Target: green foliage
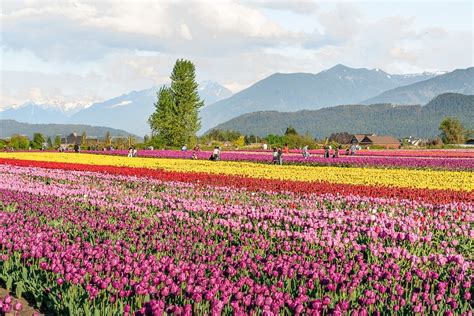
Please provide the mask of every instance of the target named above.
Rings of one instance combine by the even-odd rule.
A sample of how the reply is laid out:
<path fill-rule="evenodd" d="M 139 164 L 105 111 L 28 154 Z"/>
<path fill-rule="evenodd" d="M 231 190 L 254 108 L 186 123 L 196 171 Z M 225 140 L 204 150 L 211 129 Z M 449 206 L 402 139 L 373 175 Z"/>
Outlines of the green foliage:
<path fill-rule="evenodd" d="M 444 143 L 449 144 L 460 144 L 464 143 L 466 130 L 464 128 L 462 124 L 457 118 L 446 117 L 440 124 L 439 128 L 442 132 L 441 137 Z"/>
<path fill-rule="evenodd" d="M 245 137 L 242 135 L 240 136 L 234 141 L 234 145 L 238 147 L 243 147 L 245 144 Z"/>
<path fill-rule="evenodd" d="M 198 94 L 198 85 L 195 79 L 195 68 L 193 63 L 187 60 L 179 59 L 175 64 L 171 76 L 171 88 L 162 87 L 158 93 L 155 105 L 156 110 L 150 117 L 148 122 L 152 130 L 152 136 L 155 142 L 162 143 L 168 146 L 178 147 L 186 144 L 190 147 L 196 143 L 196 134 L 200 127 L 200 121 L 198 115 L 198 109 L 204 105 Z"/>
<path fill-rule="evenodd" d="M 180 131 L 178 126 L 174 124 L 178 119 L 178 115 L 174 101 L 172 90 L 170 88 L 162 87 L 157 94 L 157 101 L 155 104 L 156 110 L 150 117 L 148 121 L 152 131 L 152 139 L 155 145 L 161 144 L 166 145 L 166 144 L 173 145 L 178 142 L 177 138 Z"/>
<path fill-rule="evenodd" d="M 283 147 L 285 144 L 289 146 L 289 148 L 301 148 L 305 146 L 309 146 L 311 148 L 315 148 L 316 144 L 315 140 L 308 134 L 304 135 L 300 135 L 292 126 L 288 126 L 286 130 L 284 135 L 280 135 L 270 134 L 265 138 L 270 146 L 271 147 Z"/>
<path fill-rule="evenodd" d="M 236 141 L 240 137 L 243 135 L 239 132 L 231 130 L 230 130 L 227 130 L 213 129 L 207 133 L 202 138 L 202 140 L 207 142 L 212 141 L 221 141 L 219 142 L 226 141 Z"/>
<path fill-rule="evenodd" d="M 289 126 L 288 126 L 286 130 L 284 135 L 286 136 L 293 135 L 298 135 L 298 133 L 291 125 Z"/>
<path fill-rule="evenodd" d="M 245 135 L 244 140 L 245 140 L 245 144 L 247 145 L 259 142 L 260 138 L 252 134 L 250 135 Z"/>
<path fill-rule="evenodd" d="M 81 136 L 81 146 L 87 147 L 87 136 L 86 131 L 83 131 L 82 135 Z"/>
<path fill-rule="evenodd" d="M 288 135 L 284 136 L 284 144 L 288 144 L 289 148 L 301 148 L 305 146 L 309 146 L 309 148 L 315 148 L 316 144 L 315 140 L 311 137 L 307 135 L 289 134 L 291 135 Z"/>
<path fill-rule="evenodd" d="M 61 145 L 61 138 L 58 134 L 56 137 L 55 135 L 54 142 L 54 147 L 57 148 Z"/>
<path fill-rule="evenodd" d="M 285 143 L 285 136 L 270 134 L 265 137 L 270 147 L 283 147 Z"/>
<path fill-rule="evenodd" d="M 124 135 L 126 136 L 130 134 L 123 130 L 100 126 L 94 126 L 79 124 L 32 124 L 6 119 L 0 119 L 0 138 L 4 138 L 19 134 L 24 135 L 31 139 L 32 139 L 34 133 L 42 133 L 45 137 L 50 136 L 54 139 L 55 135 L 60 135 L 65 136 L 74 131 L 86 131 L 88 135 L 104 135 L 108 130 L 113 135 Z"/>
<path fill-rule="evenodd" d="M 8 146 L 13 148 L 14 149 L 18 150 L 19 149 L 25 150 L 29 149 L 30 143 L 29 139 L 27 137 L 19 135 L 13 135 L 10 140 L 8 144 Z"/>
<path fill-rule="evenodd" d="M 48 137 L 47 140 L 47 146 L 48 148 L 52 148 L 53 147 L 53 143 L 51 137 Z"/>
<path fill-rule="evenodd" d="M 112 139 L 111 135 L 109 131 L 107 131 L 104 137 L 104 142 L 106 146 L 110 146 L 112 141 Z"/>
<path fill-rule="evenodd" d="M 30 144 L 33 150 L 34 149 L 41 149 L 43 146 L 43 142 L 44 144 L 45 140 L 44 136 L 40 133 L 34 133 L 32 142 Z"/>
<path fill-rule="evenodd" d="M 236 130 L 244 134 L 253 134 L 259 136 L 264 136 L 269 134 L 278 135 L 284 134 L 287 126 L 296 126 L 301 130 L 310 132 L 313 137 L 322 138 L 344 130 L 350 133 L 374 133 L 378 135 L 392 135 L 396 137 L 403 137 L 410 136 L 416 137 L 431 138 L 439 134 L 439 125 L 441 120 L 448 116 L 458 118 L 463 124 L 466 129 L 474 129 L 474 96 L 450 93 L 439 96 L 425 106 L 415 105 L 409 105 L 395 106 L 390 104 L 364 105 L 346 105 L 321 109 L 313 111 L 302 111 L 286 113 L 271 111 L 246 114 L 219 125 L 215 128 Z"/>

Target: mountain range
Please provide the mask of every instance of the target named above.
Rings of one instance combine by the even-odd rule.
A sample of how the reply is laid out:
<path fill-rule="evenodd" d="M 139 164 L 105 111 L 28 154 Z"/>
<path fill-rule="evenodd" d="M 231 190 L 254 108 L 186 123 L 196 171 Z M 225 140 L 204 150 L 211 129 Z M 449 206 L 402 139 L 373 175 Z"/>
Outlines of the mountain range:
<path fill-rule="evenodd" d="M 384 92 L 379 95 L 362 102 L 362 104 L 368 104 L 387 103 L 403 105 L 404 104 L 424 104 L 428 102 L 436 96 L 446 92 L 453 92 L 463 94 L 474 94 L 474 66 L 466 69 L 458 69 L 448 73 L 440 75 L 430 79 L 414 83 L 410 85 L 398 87 Z"/>
<path fill-rule="evenodd" d="M 322 108 L 344 104 L 356 104 L 372 97 L 376 96 L 385 91 L 433 78 L 437 74 L 429 73 L 406 75 L 397 75 L 389 74 L 379 69 L 351 68 L 340 64 L 316 74 L 306 73 L 292 73 L 288 74 L 276 73 L 258 82 L 246 89 L 226 99 L 217 102 L 206 107 L 201 111 L 202 125 L 201 131 L 205 131 L 217 125 L 242 114 L 254 112 L 271 110 L 282 111 L 314 110 Z"/>
<path fill-rule="evenodd" d="M 364 105 L 346 105 L 324 108 L 319 110 L 309 111 L 286 112 L 266 111 L 245 114 L 217 126 L 216 129 L 233 130 L 248 134 L 253 134 L 259 136 L 265 136 L 269 134 L 284 134 L 286 127 L 292 125 L 299 133 L 307 133 L 319 138 L 326 137 L 332 133 L 344 131 L 351 133 L 374 133 L 378 135 L 391 135 L 399 137 L 412 136 L 430 138 L 440 133 L 438 128 L 442 120 L 446 117 L 454 117 L 460 119 L 467 129 L 474 129 L 474 95 L 465 95 L 453 93 L 446 93 L 436 97 L 424 106 L 418 105 L 398 105 L 386 104 Z"/>
<path fill-rule="evenodd" d="M 205 104 L 200 113 L 202 125 L 200 134 L 220 124 L 244 114 L 263 111 L 293 112 L 303 110 L 314 110 L 344 104 L 360 104 L 389 103 L 403 105 L 425 104 L 438 95 L 449 92 L 468 94 L 474 94 L 474 68 L 460 69 L 447 73 L 428 73 L 396 75 L 387 73 L 379 69 L 351 68 L 340 64 L 316 74 L 304 73 L 274 74 L 233 95 L 228 89 L 215 82 L 202 82 L 199 86 L 199 93 Z M 23 122 L 34 123 L 68 123 L 107 126 L 125 130 L 141 136 L 150 133 L 147 120 L 154 109 L 158 87 L 148 89 L 131 92 L 102 102 L 98 102 L 86 108 L 73 113 L 30 102 L 21 107 L 0 112 L 0 119 L 12 119 Z"/>
<path fill-rule="evenodd" d="M 46 104 L 37 104 L 33 102 L 27 102 L 21 106 L 16 108 L 11 108 L 4 111 L 0 112 L 0 119 L 9 119 L 32 124 L 45 123 L 68 124 L 84 124 L 100 126 L 107 126 L 118 129 L 122 129 L 137 135 L 143 136 L 150 133 L 149 127 L 147 122 L 148 118 L 155 110 L 156 94 L 159 89 L 157 86 L 152 88 L 138 91 L 134 91 L 102 102 L 97 102 L 86 108 L 73 113 L 65 111 L 60 108 L 50 106 Z M 199 95 L 206 105 L 216 101 L 230 96 L 232 92 L 223 86 L 213 81 L 206 81 L 199 84 Z"/>
<path fill-rule="evenodd" d="M 15 134 L 25 135 L 32 139 L 34 133 L 41 133 L 47 137 L 54 137 L 58 135 L 66 136 L 75 131 L 79 136 L 85 131 L 88 136 L 103 138 L 108 131 L 111 136 L 136 136 L 123 130 L 99 126 L 95 126 L 76 124 L 32 124 L 20 122 L 13 120 L 0 120 L 0 138 L 5 138 Z"/>

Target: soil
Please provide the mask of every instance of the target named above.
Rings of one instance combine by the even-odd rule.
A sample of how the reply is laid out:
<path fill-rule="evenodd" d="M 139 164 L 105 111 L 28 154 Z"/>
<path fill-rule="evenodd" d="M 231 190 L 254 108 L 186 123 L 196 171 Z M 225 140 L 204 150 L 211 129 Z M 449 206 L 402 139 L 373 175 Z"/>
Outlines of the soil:
<path fill-rule="evenodd" d="M 37 315 L 35 316 L 45 315 L 40 313 L 31 306 L 25 299 L 21 298 L 17 298 L 6 290 L 7 289 L 1 288 L 0 289 L 0 297 L 4 298 L 5 297 L 9 294 L 13 297 L 13 303 L 12 305 L 16 303 L 16 302 L 20 302 L 21 303 L 23 307 L 21 312 L 17 312 L 13 311 L 5 314 L 5 316 L 26 316 Z"/>

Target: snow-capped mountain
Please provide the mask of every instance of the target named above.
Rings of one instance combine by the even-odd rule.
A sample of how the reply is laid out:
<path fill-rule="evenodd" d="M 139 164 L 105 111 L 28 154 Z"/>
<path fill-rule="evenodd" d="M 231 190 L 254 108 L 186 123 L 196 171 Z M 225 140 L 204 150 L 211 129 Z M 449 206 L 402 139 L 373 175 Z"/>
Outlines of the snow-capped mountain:
<path fill-rule="evenodd" d="M 71 122 L 106 126 L 124 129 L 135 134 L 142 136 L 150 133 L 149 127 L 147 121 L 149 117 L 155 110 L 154 103 L 156 103 L 158 87 L 138 91 L 134 91 L 106 101 L 96 103 L 89 107 L 75 114 L 71 118 Z M 205 105 L 230 95 L 230 91 L 216 82 L 208 81 L 199 85 L 199 94 Z"/>
<path fill-rule="evenodd" d="M 96 102 L 91 105 L 88 103 L 80 103 L 72 104 L 50 99 L 48 102 L 33 102 L 29 101 L 18 107 L 10 108 L 0 112 L 0 119 L 12 119 L 20 122 L 33 123 L 77 123 L 101 126 L 105 126 L 124 129 L 135 134 L 142 136 L 149 133 L 149 128 L 147 123 L 147 119 L 155 109 L 154 104 L 156 101 L 156 94 L 159 89 L 158 87 L 137 91 L 133 91 L 111 99 L 100 102 Z M 216 82 L 210 81 L 205 81 L 199 85 L 199 94 L 206 105 L 222 99 L 231 95 L 231 91 Z"/>
<path fill-rule="evenodd" d="M 206 106 L 222 99 L 228 98 L 232 95 L 231 91 L 225 87 L 214 81 L 204 81 L 199 84 L 199 94 L 201 98 L 204 102 Z"/>

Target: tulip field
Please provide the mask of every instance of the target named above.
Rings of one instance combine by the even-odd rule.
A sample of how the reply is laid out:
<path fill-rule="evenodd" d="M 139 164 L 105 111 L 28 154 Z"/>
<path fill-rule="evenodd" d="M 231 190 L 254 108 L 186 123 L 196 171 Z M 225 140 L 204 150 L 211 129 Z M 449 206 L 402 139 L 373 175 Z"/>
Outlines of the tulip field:
<path fill-rule="evenodd" d="M 0 299 L 0 313 L 20 313 L 24 307 L 12 300 L 23 296 L 36 311 L 47 314 L 93 315 L 459 315 L 472 315 L 474 310 L 474 224 L 474 151 L 435 151 L 417 154 L 407 150 L 366 153 L 358 157 L 322 158 L 315 152 L 308 162 L 288 155 L 285 165 L 272 165 L 270 152 L 223 153 L 221 162 L 208 161 L 206 151 L 193 161 L 180 151 L 139 151 L 139 157 L 128 157 L 122 152 L 96 153 L 16 152 L 0 154 L 0 286 L 12 294 Z"/>

